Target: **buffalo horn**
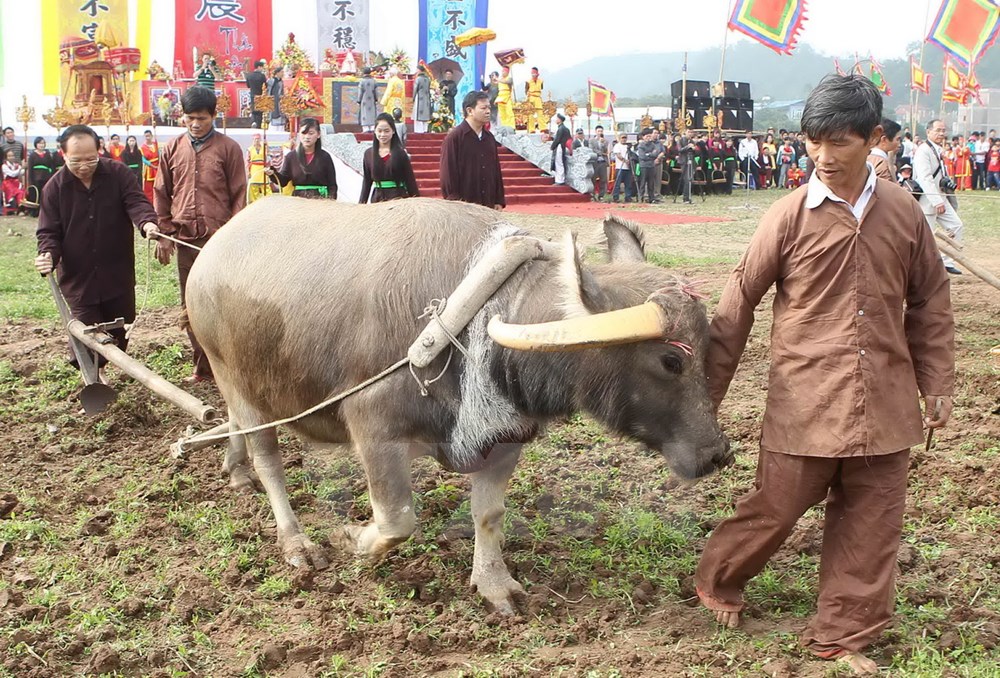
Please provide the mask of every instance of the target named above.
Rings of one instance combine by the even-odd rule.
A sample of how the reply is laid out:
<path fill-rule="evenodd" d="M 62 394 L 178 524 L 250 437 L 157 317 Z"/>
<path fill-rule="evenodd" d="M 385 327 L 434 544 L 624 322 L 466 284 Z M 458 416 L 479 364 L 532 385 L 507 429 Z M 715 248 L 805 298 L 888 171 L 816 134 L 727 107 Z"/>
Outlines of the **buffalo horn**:
<path fill-rule="evenodd" d="M 529 351 L 562 351 L 625 344 L 664 337 L 668 325 L 666 314 L 661 306 L 651 301 L 640 305 L 614 311 L 538 324 L 521 325 L 505 323 L 496 315 L 489 322 L 487 330 L 491 338 L 500 345 L 511 349 Z"/>

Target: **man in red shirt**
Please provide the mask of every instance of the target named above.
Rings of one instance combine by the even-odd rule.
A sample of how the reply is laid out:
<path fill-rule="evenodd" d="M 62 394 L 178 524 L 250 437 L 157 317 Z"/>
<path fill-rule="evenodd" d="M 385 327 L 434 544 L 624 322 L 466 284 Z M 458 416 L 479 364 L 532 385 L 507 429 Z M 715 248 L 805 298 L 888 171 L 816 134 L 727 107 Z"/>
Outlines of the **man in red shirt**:
<path fill-rule="evenodd" d="M 996 140 L 987 155 L 987 171 L 986 190 L 993 188 L 1000 191 L 1000 140 Z"/>

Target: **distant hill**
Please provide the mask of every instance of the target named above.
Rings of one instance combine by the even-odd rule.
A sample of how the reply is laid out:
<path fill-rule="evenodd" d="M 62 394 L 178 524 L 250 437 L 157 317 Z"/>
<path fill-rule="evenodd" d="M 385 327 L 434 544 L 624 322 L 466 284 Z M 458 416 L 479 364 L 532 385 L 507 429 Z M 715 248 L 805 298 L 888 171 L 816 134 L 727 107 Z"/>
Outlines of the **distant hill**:
<path fill-rule="evenodd" d="M 556 100 L 571 96 L 579 102 L 585 100 L 587 80 L 591 78 L 611 88 L 619 98 L 635 99 L 637 103 L 669 103 L 671 82 L 680 79 L 684 56 L 680 51 L 654 54 L 627 54 L 611 57 L 595 58 L 565 69 L 546 73 L 541 63 L 546 86 Z M 724 79 L 750 82 L 753 98 L 759 102 L 765 95 L 775 100 L 804 98 L 824 75 L 834 72 L 833 57 L 820 54 L 807 45 L 798 46 L 793 56 L 782 56 L 757 43 L 744 41 L 728 47 Z M 906 58 L 881 61 L 886 80 L 894 93 L 885 102 L 891 107 L 908 103 L 909 64 Z M 688 53 L 688 79 L 718 81 L 721 53 L 719 48 Z M 933 74 L 931 94 L 923 101 L 940 101 L 944 53 L 934 45 L 925 47 L 924 69 Z M 976 75 L 983 88 L 1000 87 L 1000 47 L 992 48 L 976 68 Z M 854 65 L 854 55 L 840 57 L 841 66 L 847 71 Z"/>

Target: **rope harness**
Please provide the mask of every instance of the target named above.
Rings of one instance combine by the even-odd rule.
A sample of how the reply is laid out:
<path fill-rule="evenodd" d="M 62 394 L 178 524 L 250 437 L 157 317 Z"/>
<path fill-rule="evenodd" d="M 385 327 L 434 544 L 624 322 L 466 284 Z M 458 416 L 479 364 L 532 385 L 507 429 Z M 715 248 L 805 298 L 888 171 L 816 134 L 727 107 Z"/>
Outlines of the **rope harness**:
<path fill-rule="evenodd" d="M 368 387 L 390 375 L 403 366 L 409 364 L 410 372 L 417 384 L 423 397 L 429 395 L 427 387 L 440 380 L 448 369 L 452 360 L 453 350 L 449 346 L 449 354 L 445 365 L 437 376 L 428 380 L 420 380 L 408 358 L 403 358 L 376 375 L 311 407 L 297 415 L 248 428 L 210 436 L 191 436 L 181 440 L 180 444 L 192 442 L 204 442 L 227 439 L 232 436 L 252 433 L 297 421 L 338 402 Z M 453 345 L 468 359 L 468 351 L 441 321 L 439 315 L 445 309 L 446 299 L 433 299 L 418 318 L 430 317 L 439 323 Z"/>

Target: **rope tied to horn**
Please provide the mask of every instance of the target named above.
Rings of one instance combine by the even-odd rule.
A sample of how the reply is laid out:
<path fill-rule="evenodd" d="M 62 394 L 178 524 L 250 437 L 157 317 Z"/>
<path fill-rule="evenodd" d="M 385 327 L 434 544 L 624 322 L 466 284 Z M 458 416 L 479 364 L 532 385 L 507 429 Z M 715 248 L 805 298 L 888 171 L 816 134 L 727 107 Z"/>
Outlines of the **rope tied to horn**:
<path fill-rule="evenodd" d="M 441 320 L 440 315 L 444 310 L 447 304 L 447 298 L 437 298 L 431 300 L 418 319 L 423 319 L 429 317 L 439 325 L 451 344 L 446 362 L 439 374 L 432 379 L 421 380 L 415 371 L 413 364 L 409 363 L 409 372 L 417 384 L 421 396 L 425 397 L 429 395 L 428 387 L 440 380 L 448 370 L 456 347 L 466 359 L 470 359 L 470 355 L 467 349 Z"/>

